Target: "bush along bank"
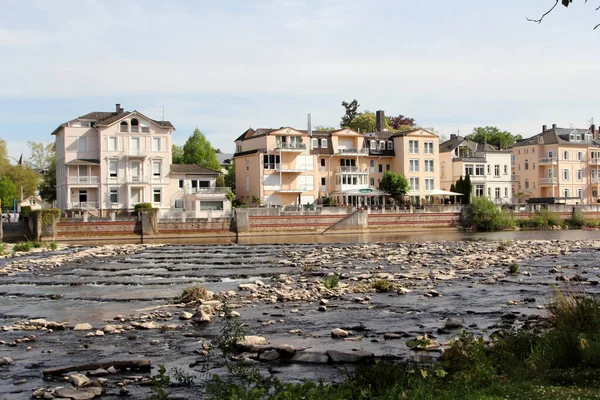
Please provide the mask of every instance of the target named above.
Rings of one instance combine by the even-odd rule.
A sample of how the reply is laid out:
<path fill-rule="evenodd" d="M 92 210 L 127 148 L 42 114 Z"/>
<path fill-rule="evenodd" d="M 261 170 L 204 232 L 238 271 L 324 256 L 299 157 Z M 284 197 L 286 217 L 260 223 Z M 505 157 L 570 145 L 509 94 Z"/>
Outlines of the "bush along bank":
<path fill-rule="evenodd" d="M 569 229 L 596 228 L 600 227 L 600 220 L 587 218 L 583 215 L 582 211 L 578 209 L 574 209 L 570 218 L 562 219 L 558 214 L 550 212 L 546 210 L 541 210 L 536 212 L 528 218 L 521 218 L 517 219 L 511 211 L 499 208 L 493 201 L 485 198 L 476 198 L 472 200 L 472 204 L 465 209 L 465 216 L 463 222 L 463 228 L 478 231 L 492 231 L 516 229 Z"/>
<path fill-rule="evenodd" d="M 438 361 L 427 363 L 413 361 L 391 362 L 378 361 L 347 370 L 345 379 L 340 383 L 333 384 L 322 382 L 283 383 L 276 377 L 240 361 L 245 359 L 241 350 L 249 351 L 244 342 L 253 337 L 246 337 L 243 327 L 237 323 L 226 306 L 220 312 L 226 320 L 215 348 L 205 347 L 207 371 L 216 360 L 221 368 L 225 363 L 227 373 L 211 376 L 207 373 L 200 377 L 184 376 L 186 382 L 203 381 L 196 386 L 199 398 L 240 400 L 245 399 L 313 399 L 336 400 L 447 399 L 536 399 L 597 398 L 600 394 L 600 380 L 596 374 L 600 365 L 600 301 L 597 297 L 569 290 L 555 293 L 547 317 L 526 323 L 518 330 L 511 328 L 500 329 L 486 337 L 479 337 L 461 330 L 442 354 Z M 173 370 L 168 373 L 163 367 L 152 381 L 153 399 L 167 399 L 174 381 L 182 382 L 181 371 Z M 426 350 L 431 341 L 426 336 L 418 340 L 406 342 L 417 352 Z M 216 356 L 212 350 L 218 350 L 220 354 Z"/>

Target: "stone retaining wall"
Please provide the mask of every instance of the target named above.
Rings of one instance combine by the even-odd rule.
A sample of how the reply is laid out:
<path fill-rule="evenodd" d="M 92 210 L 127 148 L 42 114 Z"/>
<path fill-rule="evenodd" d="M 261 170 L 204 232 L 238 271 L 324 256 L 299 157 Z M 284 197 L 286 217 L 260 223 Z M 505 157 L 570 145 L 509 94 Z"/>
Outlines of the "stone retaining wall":
<path fill-rule="evenodd" d="M 141 234 L 141 224 L 136 221 L 106 221 L 100 222 L 97 221 L 93 222 L 59 222 L 56 224 L 57 234 L 57 239 L 65 238 L 74 239 L 92 237 L 121 236 L 134 236 L 139 237 Z"/>
<path fill-rule="evenodd" d="M 228 234 L 235 233 L 233 227 L 233 220 L 230 218 L 214 218 L 210 220 L 199 220 L 182 222 L 180 221 L 158 222 L 158 235 L 184 235 L 207 234 Z"/>
<path fill-rule="evenodd" d="M 268 232 L 321 232 L 347 216 L 346 215 L 315 215 L 293 216 L 249 216 L 249 233 Z"/>
<path fill-rule="evenodd" d="M 391 214 L 369 214 L 368 219 L 368 230 L 377 229 L 402 230 L 412 228 L 433 228 L 438 227 L 442 228 L 455 227 L 459 227 L 461 218 L 461 213 L 405 213 Z"/>

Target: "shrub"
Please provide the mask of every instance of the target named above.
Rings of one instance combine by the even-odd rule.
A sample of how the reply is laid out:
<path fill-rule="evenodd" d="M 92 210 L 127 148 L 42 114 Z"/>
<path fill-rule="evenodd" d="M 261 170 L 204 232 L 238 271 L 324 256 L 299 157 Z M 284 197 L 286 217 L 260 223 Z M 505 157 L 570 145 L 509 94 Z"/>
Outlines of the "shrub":
<path fill-rule="evenodd" d="M 19 242 L 13 246 L 13 251 L 16 252 L 30 252 L 33 247 L 33 243 L 31 242 Z"/>
<path fill-rule="evenodd" d="M 31 206 L 24 206 L 22 207 L 21 208 L 20 215 L 19 219 L 22 220 L 29 217 L 30 214 L 32 210 Z"/>
<path fill-rule="evenodd" d="M 55 250 L 57 249 L 57 244 L 56 242 L 52 242 L 49 244 L 49 248 L 54 251 Z"/>
<path fill-rule="evenodd" d="M 519 264 L 517 263 L 513 263 L 509 266 L 509 270 L 511 274 L 517 274 L 519 269 Z"/>
<path fill-rule="evenodd" d="M 61 210 L 54 208 L 52 209 L 48 209 L 32 210 L 29 215 L 37 214 L 38 218 L 41 218 L 41 226 L 47 226 L 51 225 L 53 220 L 57 220 L 61 214 Z"/>
<path fill-rule="evenodd" d="M 332 276 L 328 276 L 323 280 L 323 284 L 326 288 L 331 289 L 332 289 L 338 286 L 339 284 L 339 277 L 336 275 L 330 275 Z"/>
<path fill-rule="evenodd" d="M 580 228 L 586 225 L 586 219 L 583 214 L 581 210 L 577 209 L 573 211 L 572 217 L 565 220 L 564 223 L 570 227 L 576 228 Z"/>
<path fill-rule="evenodd" d="M 203 300 L 208 300 L 208 295 L 207 291 L 204 287 L 200 286 L 191 286 L 183 289 L 181 296 L 174 298 L 175 302 L 188 304 L 193 303 L 201 302 Z"/>
<path fill-rule="evenodd" d="M 372 286 L 377 292 L 389 292 L 393 287 L 393 285 L 386 279 L 382 279 L 373 283 Z"/>
<path fill-rule="evenodd" d="M 152 209 L 152 207 L 151 203 L 139 203 L 134 205 L 134 210 L 136 211 L 140 211 L 145 210 Z"/>
<path fill-rule="evenodd" d="M 481 197 L 472 199 L 466 225 L 480 231 L 494 231 L 514 227 L 514 221 L 511 215 L 507 212 L 500 211 L 495 203 L 488 199 Z"/>

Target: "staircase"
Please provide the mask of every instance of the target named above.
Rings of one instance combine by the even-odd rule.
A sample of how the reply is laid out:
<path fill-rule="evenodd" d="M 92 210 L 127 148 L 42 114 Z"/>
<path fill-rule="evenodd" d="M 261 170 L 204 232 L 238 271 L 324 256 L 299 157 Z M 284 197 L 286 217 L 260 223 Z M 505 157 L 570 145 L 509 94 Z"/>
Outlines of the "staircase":
<path fill-rule="evenodd" d="M 353 212 L 345 217 L 332 225 L 328 227 L 323 231 L 322 230 L 321 234 L 325 234 L 327 231 L 332 230 L 336 230 L 346 225 L 356 217 L 358 213 L 363 212 L 367 212 L 362 210 L 358 209 Z"/>
<path fill-rule="evenodd" d="M 2 223 L 2 241 L 14 243 L 18 242 L 23 241 L 33 240 L 33 235 L 30 233 L 28 224 L 21 221 L 10 223 L 6 222 Z"/>

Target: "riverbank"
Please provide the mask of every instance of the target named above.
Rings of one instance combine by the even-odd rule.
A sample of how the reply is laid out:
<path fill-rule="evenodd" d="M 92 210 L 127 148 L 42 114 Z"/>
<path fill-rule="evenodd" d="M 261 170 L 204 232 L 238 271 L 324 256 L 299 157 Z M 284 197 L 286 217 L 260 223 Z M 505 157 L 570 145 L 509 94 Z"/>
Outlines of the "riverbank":
<path fill-rule="evenodd" d="M 316 373 L 332 382 L 340 379 L 339 360 L 361 360 L 411 357 L 415 354 L 407 342 L 425 334 L 439 345 L 431 355 L 435 356 L 447 347 L 458 325 L 446 325 L 450 318 L 475 335 L 543 320 L 550 286 L 576 282 L 590 292 L 598 291 L 596 264 L 599 240 L 523 241 L 502 241 L 304 244 L 268 245 L 184 245 L 133 245 L 91 248 L 61 248 L 51 257 L 21 257 L 11 260 L 14 269 L 0 279 L 3 303 L 0 307 L 2 325 L 0 355 L 14 361 L 0 369 L 0 392 L 12 394 L 10 398 L 27 398 L 42 385 L 40 370 L 99 361 L 149 359 L 156 366 L 178 367 L 197 377 L 203 364 L 202 345 L 218 337 L 223 321 L 218 317 L 220 304 L 225 301 L 240 315 L 237 320 L 246 326 L 248 335 L 263 337 L 268 345 L 245 355 L 242 362 L 277 370 L 282 380 L 314 379 Z M 137 399 L 149 394 L 147 383 L 151 373 L 116 372 L 100 385 L 104 396 L 117 395 L 123 386 Z M 189 308 L 177 307 L 167 303 L 189 286 L 202 286 L 212 293 L 202 304 Z M 172 389 L 185 395 L 190 388 L 177 387 Z M 520 265 L 516 274 L 509 272 L 514 263 Z M 74 258 L 64 253 L 72 249 Z M 508 321 L 503 315 L 515 315 Z M 59 382 L 47 382 L 55 388 Z"/>

